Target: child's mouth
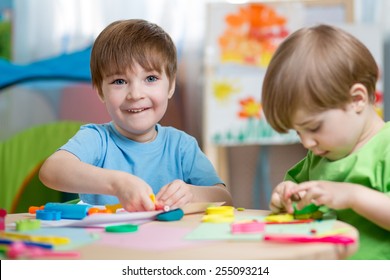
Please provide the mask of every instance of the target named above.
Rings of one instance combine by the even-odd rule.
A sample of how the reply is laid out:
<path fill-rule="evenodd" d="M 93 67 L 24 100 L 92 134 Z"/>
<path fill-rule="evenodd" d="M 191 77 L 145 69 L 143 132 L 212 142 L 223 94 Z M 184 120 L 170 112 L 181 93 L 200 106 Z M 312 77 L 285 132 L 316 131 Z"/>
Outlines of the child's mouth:
<path fill-rule="evenodd" d="M 139 113 L 146 110 L 148 108 L 141 108 L 137 109 L 131 109 L 127 110 L 128 112 L 133 113 Z"/>

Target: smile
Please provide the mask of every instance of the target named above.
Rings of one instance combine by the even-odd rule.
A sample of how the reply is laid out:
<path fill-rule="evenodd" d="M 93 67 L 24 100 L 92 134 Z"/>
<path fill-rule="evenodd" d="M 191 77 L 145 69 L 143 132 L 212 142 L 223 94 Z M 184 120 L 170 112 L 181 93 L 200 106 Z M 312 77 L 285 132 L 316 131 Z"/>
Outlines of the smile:
<path fill-rule="evenodd" d="M 140 108 L 138 109 L 131 109 L 127 110 L 128 112 L 133 113 L 138 113 L 143 111 L 147 109 L 148 108 Z"/>

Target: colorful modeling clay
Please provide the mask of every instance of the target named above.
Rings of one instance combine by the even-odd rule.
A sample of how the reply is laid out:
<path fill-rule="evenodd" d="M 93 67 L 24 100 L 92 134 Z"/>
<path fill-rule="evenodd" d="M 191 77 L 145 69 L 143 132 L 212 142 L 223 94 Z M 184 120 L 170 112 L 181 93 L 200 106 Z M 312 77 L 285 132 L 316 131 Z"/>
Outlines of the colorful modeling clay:
<path fill-rule="evenodd" d="M 265 235 L 263 239 L 267 241 L 288 242 L 300 242 L 305 243 L 314 242 L 327 243 L 340 244 L 347 245 L 355 243 L 355 239 L 354 239 L 350 237 L 339 235 L 321 237 L 309 236 L 293 236 L 273 235 Z"/>
<path fill-rule="evenodd" d="M 36 219 L 41 220 L 60 220 L 62 212 L 58 211 L 42 210 L 36 210 Z"/>
<path fill-rule="evenodd" d="M 36 214 L 36 211 L 39 210 L 44 210 L 44 205 L 40 206 L 30 206 L 28 210 L 29 213 L 32 214 Z"/>
<path fill-rule="evenodd" d="M 31 247 L 27 246 L 22 242 L 13 242 L 10 246 L 7 252 L 7 257 L 14 259 L 26 258 L 29 259 L 48 257 L 63 258 L 79 258 L 81 253 L 74 251 L 54 251 L 37 247 Z"/>
<path fill-rule="evenodd" d="M 271 214 L 267 216 L 263 219 L 267 222 L 275 222 L 279 223 L 284 222 L 290 222 L 294 220 L 294 216 L 291 214 Z"/>
<path fill-rule="evenodd" d="M 5 230 L 5 218 L 7 214 L 7 211 L 5 209 L 1 209 L 0 207 L 0 230 Z"/>
<path fill-rule="evenodd" d="M 203 216 L 201 221 L 207 223 L 232 223 L 234 220 L 234 216 L 228 215 L 227 216 L 223 215 L 215 214 L 209 214 Z"/>
<path fill-rule="evenodd" d="M 206 213 L 202 218 L 202 222 L 213 223 L 230 223 L 234 221 L 234 207 L 230 206 L 211 206 L 206 209 Z"/>
<path fill-rule="evenodd" d="M 62 245 L 70 243 L 70 239 L 66 237 L 56 236 L 40 236 L 34 235 L 24 234 L 13 232 L 8 232 L 2 231 L 4 232 L 0 232 L 0 238 L 8 238 L 13 240 L 28 241 L 42 243 L 48 243 L 54 245 Z"/>
<path fill-rule="evenodd" d="M 106 206 L 104 207 L 112 213 L 116 213 L 117 210 L 123 208 L 121 204 L 117 203 L 119 204 L 104 205 Z"/>
<path fill-rule="evenodd" d="M 138 230 L 138 225 L 128 224 L 122 224 L 124 225 L 119 225 L 109 226 L 105 227 L 105 231 L 107 232 L 114 233 L 125 233 L 134 232 Z"/>
<path fill-rule="evenodd" d="M 92 207 L 91 205 L 83 204 L 75 204 L 55 203 L 47 203 L 44 208 L 45 211 L 60 211 L 61 213 L 61 218 L 66 219 L 81 219 L 85 218 L 88 214 L 88 209 Z"/>
<path fill-rule="evenodd" d="M 318 211 L 320 207 L 314 204 L 310 204 L 299 210 L 297 208 L 296 203 L 293 203 L 294 213 L 294 218 L 297 219 L 309 219 L 311 218 L 320 219 L 322 216 L 321 212 Z"/>
<path fill-rule="evenodd" d="M 231 224 L 231 230 L 233 234 L 248 233 L 260 233 L 264 231 L 265 229 L 265 224 L 264 222 L 254 221 L 248 221 L 240 222 L 240 221 Z"/>
<path fill-rule="evenodd" d="M 230 216 L 234 216 L 234 207 L 230 206 L 211 206 L 206 209 L 206 214 L 209 215 L 219 215 Z"/>
<path fill-rule="evenodd" d="M 52 244 L 46 243 L 37 242 L 25 241 L 19 241 L 21 240 L 16 241 L 11 239 L 4 239 L 0 238 L 0 244 L 9 245 L 10 245 L 16 242 L 21 242 L 25 245 L 28 246 L 32 246 L 39 247 L 47 249 L 52 249 L 54 246 Z"/>
<path fill-rule="evenodd" d="M 159 214 L 156 217 L 157 220 L 162 221 L 176 221 L 182 219 L 182 218 L 184 215 L 184 213 L 182 209 L 178 208 L 170 211 Z"/>
<path fill-rule="evenodd" d="M 95 207 L 90 207 L 92 208 L 89 208 L 87 213 L 88 215 L 97 214 L 109 214 L 116 213 L 110 208 L 103 209 Z"/>
<path fill-rule="evenodd" d="M 15 222 L 16 226 L 16 230 L 18 231 L 35 230 L 40 228 L 41 227 L 41 223 L 40 220 L 34 219 L 22 219 L 24 220 L 19 220 Z"/>

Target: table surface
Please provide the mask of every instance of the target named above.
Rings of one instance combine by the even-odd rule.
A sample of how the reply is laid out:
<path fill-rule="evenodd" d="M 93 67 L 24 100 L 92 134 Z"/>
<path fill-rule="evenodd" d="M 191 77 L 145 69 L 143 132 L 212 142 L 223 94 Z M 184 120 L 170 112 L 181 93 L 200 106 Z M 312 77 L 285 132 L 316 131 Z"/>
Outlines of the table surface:
<path fill-rule="evenodd" d="M 348 231 L 344 234 L 357 240 L 354 244 L 346 246 L 345 245 L 326 243 L 284 243 L 270 242 L 259 240 L 186 240 L 185 246 L 172 246 L 175 248 L 169 248 L 169 246 L 162 246 L 155 250 L 149 248 L 122 246 L 114 246 L 107 243 L 100 242 L 99 240 L 76 248 L 81 254 L 81 258 L 90 260 L 97 259 L 127 260 L 134 259 L 140 260 L 145 259 L 190 260 L 214 259 L 219 260 L 260 259 L 273 260 L 280 259 L 284 260 L 293 259 L 344 259 L 356 252 L 358 247 L 358 232 L 354 227 L 339 221 L 335 221 L 334 225 L 334 229 L 341 228 L 348 228 Z M 185 229 L 185 230 L 190 231 L 198 227 L 204 214 L 199 213 L 186 215 L 180 221 L 170 222 L 153 221 L 140 226 L 156 227 L 156 229 L 163 227 L 171 227 L 178 231 Z M 260 210 L 235 211 L 235 216 L 254 216 L 259 215 L 264 216 L 269 214 L 270 211 Z M 26 214 L 10 214 L 6 216 L 6 224 L 28 217 Z M 154 233 L 156 234 L 143 236 L 145 244 L 158 241 L 159 237 L 159 232 Z M 163 238 L 161 242 L 169 243 L 171 241 Z M 119 233 L 117 238 L 122 238 Z"/>

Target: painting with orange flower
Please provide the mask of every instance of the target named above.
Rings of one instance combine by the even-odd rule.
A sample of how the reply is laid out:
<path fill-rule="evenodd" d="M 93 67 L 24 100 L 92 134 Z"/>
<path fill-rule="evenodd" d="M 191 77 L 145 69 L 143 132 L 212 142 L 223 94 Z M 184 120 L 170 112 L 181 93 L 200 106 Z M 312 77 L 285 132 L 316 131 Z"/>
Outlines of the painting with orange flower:
<path fill-rule="evenodd" d="M 240 5 L 230 5 L 216 4 L 214 5 L 212 30 L 210 30 L 213 43 L 216 47 L 215 52 L 218 63 L 227 63 L 265 67 L 267 66 L 275 50 L 282 40 L 290 34 L 291 30 L 297 26 L 302 24 L 302 13 L 303 7 L 301 3 L 278 3 L 277 5 L 268 3 L 249 3 Z"/>
<path fill-rule="evenodd" d="M 267 66 L 275 50 L 282 40 L 294 29 L 301 24 L 301 4 L 281 3 L 274 5 L 259 3 L 253 3 L 238 5 L 216 3 L 211 5 L 212 23 L 210 27 L 206 56 L 207 64 L 213 68 L 212 77 L 208 77 L 206 111 L 207 109 L 207 133 L 214 144 L 223 145 L 293 143 L 299 141 L 295 133 L 285 134 L 278 134 L 267 123 L 262 112 L 261 95 L 262 80 Z"/>
<path fill-rule="evenodd" d="M 265 118 L 262 110 L 261 97 L 261 88 L 264 71 L 252 69 L 246 73 L 244 69 L 241 76 L 224 74 L 213 79 L 210 86 L 211 90 L 209 94 L 213 95 L 208 100 L 207 104 L 208 110 L 208 122 L 209 134 L 213 143 L 220 145 L 264 144 L 277 144 L 294 143 L 298 141 L 296 133 L 280 134 L 276 132 L 270 127 Z"/>
<path fill-rule="evenodd" d="M 207 141 L 220 146 L 258 144 L 280 144 L 297 143 L 299 139 L 294 131 L 287 134 L 279 134 L 270 127 L 265 118 L 262 110 L 261 95 L 262 83 L 268 63 L 279 44 L 290 34 L 301 27 L 316 24 L 309 20 L 315 18 L 315 22 L 326 20 L 330 14 L 314 12 L 299 1 L 276 1 L 272 2 L 252 2 L 244 4 L 214 3 L 209 5 L 208 16 L 209 21 L 205 53 L 206 77 L 205 104 L 206 118 L 206 135 Z M 351 23 L 346 23 L 342 18 L 337 22 L 328 23 L 344 29 L 362 41 L 371 51 L 379 66 L 381 74 L 377 85 L 376 98 L 377 113 L 383 117 L 383 80 L 382 76 L 383 56 L 382 51 L 383 39 L 380 34 L 380 29 L 375 26 L 361 26 Z"/>

